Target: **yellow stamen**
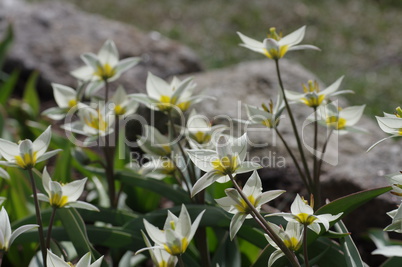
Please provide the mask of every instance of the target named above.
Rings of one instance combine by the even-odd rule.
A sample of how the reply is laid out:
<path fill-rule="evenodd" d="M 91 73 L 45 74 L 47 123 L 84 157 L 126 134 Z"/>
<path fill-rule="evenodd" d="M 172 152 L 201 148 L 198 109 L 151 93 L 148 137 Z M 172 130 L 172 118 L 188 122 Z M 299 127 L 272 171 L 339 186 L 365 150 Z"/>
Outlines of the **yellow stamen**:
<path fill-rule="evenodd" d="M 251 211 L 249 207 L 244 200 L 245 199 L 242 199 L 240 200 L 241 204 L 235 205 L 235 208 L 241 213 L 247 214 Z M 251 196 L 247 196 L 247 198 L 254 207 L 255 207 L 256 203 L 255 203 L 256 201 L 253 195 L 249 195 Z"/>
<path fill-rule="evenodd" d="M 285 239 L 284 241 L 284 245 L 285 243 L 286 247 L 293 251 L 295 251 L 299 249 L 300 245 L 300 244 L 299 240 L 295 237 L 291 237 L 290 239 Z"/>
<path fill-rule="evenodd" d="M 118 115 L 124 115 L 126 111 L 126 109 L 120 105 L 116 105 L 114 109 L 115 114 Z"/>
<path fill-rule="evenodd" d="M 301 213 L 297 215 L 296 215 L 295 219 L 300 223 L 305 225 L 309 225 L 313 223 L 317 218 L 313 215 L 310 215 L 305 213 Z"/>
<path fill-rule="evenodd" d="M 341 130 L 345 128 L 346 124 L 346 120 L 344 118 L 340 118 L 336 116 L 331 116 L 326 119 L 327 126 L 328 124 L 331 128 L 332 127 L 337 130 Z"/>
<path fill-rule="evenodd" d="M 236 156 L 225 156 L 220 159 L 213 160 L 211 163 L 214 169 L 218 172 L 223 175 L 233 174 L 238 167 L 238 163 L 237 158 Z"/>
<path fill-rule="evenodd" d="M 162 173 L 166 174 L 170 174 L 174 173 L 176 169 L 174 163 L 170 160 L 169 159 L 162 162 L 163 169 Z"/>
<path fill-rule="evenodd" d="M 322 103 L 325 98 L 325 95 L 310 94 L 306 97 L 301 98 L 301 101 L 305 104 L 310 107 L 317 107 Z"/>
<path fill-rule="evenodd" d="M 279 59 L 283 57 L 286 53 L 288 50 L 288 45 L 283 45 L 285 46 L 280 46 L 279 49 L 272 48 L 268 50 L 264 48 L 264 53 L 268 58 L 273 59 Z"/>
<path fill-rule="evenodd" d="M 33 152 L 32 154 L 28 153 L 26 153 L 23 155 L 22 156 L 20 155 L 15 156 L 15 160 L 17 165 L 24 169 L 28 169 L 33 167 L 36 163 L 37 157 L 37 152 Z"/>
<path fill-rule="evenodd" d="M 93 114 L 88 115 L 91 117 L 89 119 L 85 118 L 84 119 L 85 123 L 90 127 L 104 132 L 106 131 L 108 127 L 108 123 L 104 120 L 103 119 L 101 114 L 99 110 L 98 112 L 98 116 L 94 116 Z"/>
<path fill-rule="evenodd" d="M 61 196 L 58 194 L 54 194 L 49 198 L 49 202 L 51 206 L 62 208 L 63 207 L 68 203 L 68 197 L 66 196 Z"/>
<path fill-rule="evenodd" d="M 68 107 L 71 108 L 75 107 L 77 104 L 77 103 L 76 99 L 73 99 L 68 102 Z"/>
<path fill-rule="evenodd" d="M 94 75 L 97 76 L 103 80 L 106 80 L 114 76 L 116 72 L 114 68 L 112 67 L 107 63 L 102 66 L 98 66 L 96 71 L 95 71 Z"/>

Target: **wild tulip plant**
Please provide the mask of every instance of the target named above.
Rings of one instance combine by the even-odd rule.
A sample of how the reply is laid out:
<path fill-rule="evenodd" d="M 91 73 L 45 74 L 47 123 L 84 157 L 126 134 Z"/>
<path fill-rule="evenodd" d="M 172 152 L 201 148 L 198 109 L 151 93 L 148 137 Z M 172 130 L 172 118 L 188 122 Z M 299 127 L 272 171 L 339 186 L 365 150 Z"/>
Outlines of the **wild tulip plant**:
<path fill-rule="evenodd" d="M 81 57 L 86 65 L 70 73 L 77 79 L 77 89 L 61 84 L 52 84 L 56 106 L 42 112 L 43 118 L 16 128 L 15 123 L 1 123 L 0 153 L 2 157 L 0 176 L 8 179 L 1 179 L 0 204 L 6 206 L 15 223 L 11 224 L 6 210 L 3 206 L 0 213 L 0 261 L 6 266 L 95 266 L 192 266 L 358 266 L 365 266 L 351 237 L 341 219 L 362 204 L 386 192 L 402 196 L 402 176 L 398 174 L 391 176 L 392 186 L 360 192 L 333 201 L 322 199 L 320 183 L 321 171 L 327 146 L 331 138 L 359 130 L 356 125 L 363 113 L 364 105 L 339 109 L 335 96 L 352 91 L 340 90 L 342 77 L 322 91 L 317 81 L 308 81 L 295 92 L 285 88 L 282 79 L 280 62 L 291 50 L 321 50 L 313 45 L 300 45 L 307 30 L 305 26 L 284 37 L 272 27 L 264 41 L 258 41 L 238 32 L 242 46 L 265 56 L 275 63 L 279 89 L 276 95 L 269 96 L 260 107 L 248 102 L 245 106 L 248 120 L 236 119 L 239 123 L 267 126 L 281 140 L 305 188 L 305 197 L 297 195 L 288 210 L 281 211 L 267 205 L 273 205 L 288 193 L 282 189 L 264 191 L 258 171 L 263 166 L 248 159 L 248 132 L 233 137 L 229 132 L 230 126 L 214 125 L 204 116 L 196 112 L 194 106 L 210 97 L 199 94 L 192 78 L 180 79 L 174 76 L 169 82 L 149 72 L 146 83 L 146 94 L 130 93 L 132 88 L 123 88 L 118 82 L 120 77 L 139 62 L 139 57 L 120 59 L 117 47 L 112 40 L 107 40 L 97 54 L 85 53 Z M 307 150 L 303 144 L 294 111 L 299 109 L 298 105 L 306 105 L 313 114 L 305 119 L 312 124 L 313 149 Z M 394 137 L 402 135 L 402 110 L 397 107 L 395 115 L 385 113 L 385 117 L 377 117 L 380 128 Z M 374 253 L 390 256 L 402 256 L 401 247 L 391 246 L 384 240 L 373 238 L 379 248 Z M 387 213 L 393 220 L 386 230 L 402 233 L 402 208 Z M 148 124 L 138 111 L 141 103 L 167 124 Z M 293 142 L 283 135 L 286 119 L 290 121 L 296 148 L 289 146 Z M 26 104 L 39 107 L 38 97 L 26 97 Z M 21 133 L 22 141 L 14 140 L 7 131 Z M 33 190 L 25 189 L 26 171 Z M 321 131 L 328 133 L 323 141 L 317 137 Z M 54 119 L 53 131 L 44 125 Z M 141 124 L 139 129 L 128 123 L 132 120 Z M 31 214 L 31 196 L 33 196 L 35 215 Z M 29 86 L 27 96 L 37 93 Z M 39 235 L 30 232 L 36 227 Z M 311 199 L 309 204 L 304 197 Z"/>

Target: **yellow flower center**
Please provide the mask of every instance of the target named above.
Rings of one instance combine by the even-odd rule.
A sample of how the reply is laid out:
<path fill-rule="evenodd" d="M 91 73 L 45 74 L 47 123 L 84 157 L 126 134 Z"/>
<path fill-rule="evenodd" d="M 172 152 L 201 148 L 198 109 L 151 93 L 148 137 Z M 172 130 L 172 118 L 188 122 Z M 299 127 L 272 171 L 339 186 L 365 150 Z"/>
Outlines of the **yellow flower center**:
<path fill-rule="evenodd" d="M 86 124 L 90 127 L 98 130 L 104 132 L 106 131 L 108 127 L 108 123 L 104 120 L 103 120 L 102 116 L 98 110 L 98 116 L 93 116 L 95 115 L 91 114 L 90 115 L 89 121 L 86 117 L 84 120 Z"/>
<path fill-rule="evenodd" d="M 116 105 L 114 109 L 115 114 L 118 115 L 124 115 L 126 111 L 126 109 L 120 105 Z"/>
<path fill-rule="evenodd" d="M 304 225 L 309 225 L 313 223 L 317 218 L 313 215 L 310 215 L 305 213 L 301 213 L 297 215 L 296 215 L 295 219 L 300 223 Z"/>
<path fill-rule="evenodd" d="M 250 209 L 248 205 L 246 203 L 243 198 L 240 200 L 241 204 L 237 205 L 235 205 L 235 208 L 241 213 L 246 214 L 250 213 Z M 255 207 L 256 203 L 255 203 L 256 201 L 253 195 L 249 195 L 251 196 L 247 196 L 247 198 L 254 207 Z"/>
<path fill-rule="evenodd" d="M 50 205 L 56 207 L 61 208 L 65 206 L 68 202 L 68 197 L 66 196 L 61 196 L 58 194 L 52 194 L 49 200 Z"/>
<path fill-rule="evenodd" d="M 279 59 L 283 57 L 285 55 L 288 50 L 288 45 L 283 45 L 285 46 L 280 46 L 279 49 L 272 48 L 270 49 L 269 50 L 264 48 L 264 55 L 271 59 Z"/>
<path fill-rule="evenodd" d="M 290 237 L 290 239 L 287 239 L 287 237 L 284 241 L 283 239 L 285 246 L 286 244 L 286 247 L 293 251 L 297 251 L 299 249 L 300 245 L 299 240 L 295 237 Z"/>
<path fill-rule="evenodd" d="M 161 171 L 165 174 L 170 174 L 174 173 L 176 169 L 174 163 L 170 160 L 169 159 L 162 162 L 164 163 L 162 163 L 163 171 Z"/>
<path fill-rule="evenodd" d="M 97 76 L 103 80 L 106 80 L 114 76 L 116 73 L 115 69 L 112 67 L 107 63 L 102 66 L 101 65 L 97 67 L 97 69 L 94 74 L 96 76 Z"/>
<path fill-rule="evenodd" d="M 28 169 L 34 167 L 35 163 L 36 165 L 37 156 L 37 152 L 33 152 L 32 154 L 28 153 L 26 153 L 23 155 L 22 156 L 20 155 L 15 156 L 15 161 L 17 165 L 23 169 Z"/>
<path fill-rule="evenodd" d="M 186 102 L 182 102 L 178 104 L 177 103 L 177 107 L 182 111 L 186 111 L 190 106 L 191 102 L 189 101 L 184 101 Z"/>
<path fill-rule="evenodd" d="M 167 244 L 164 244 L 164 249 L 170 254 L 174 256 L 176 256 L 184 253 L 186 250 L 189 244 L 189 243 L 186 237 L 184 237 L 178 245 L 176 242 L 173 245 L 172 243 L 169 247 Z"/>
<path fill-rule="evenodd" d="M 158 109 L 161 111 L 168 111 L 173 107 L 171 106 L 176 105 L 181 111 L 185 111 L 189 108 L 191 103 L 190 101 L 186 101 L 176 104 L 176 103 L 178 99 L 176 98 L 171 98 L 171 97 L 166 95 L 162 95 L 159 100 L 161 102 L 157 104 Z"/>
<path fill-rule="evenodd" d="M 208 133 L 200 131 L 197 131 L 197 132 L 191 135 L 191 136 L 197 143 L 202 144 L 208 143 L 211 139 L 211 135 Z"/>
<path fill-rule="evenodd" d="M 325 95 L 310 94 L 306 97 L 301 98 L 301 101 L 305 104 L 310 107 L 317 107 L 322 103 L 325 98 Z"/>
<path fill-rule="evenodd" d="M 402 135 L 402 128 L 400 128 L 398 132 L 399 135 Z"/>
<path fill-rule="evenodd" d="M 77 105 L 77 101 L 74 99 L 70 100 L 68 103 L 68 107 L 71 108 L 75 107 Z"/>
<path fill-rule="evenodd" d="M 238 167 L 238 165 L 237 156 L 225 156 L 220 159 L 213 160 L 211 163 L 214 169 L 218 172 L 223 175 L 233 174 Z"/>
<path fill-rule="evenodd" d="M 265 126 L 269 128 L 273 128 L 274 124 L 273 124 L 271 119 L 265 119 L 267 120 L 263 120 L 261 123 Z"/>
<path fill-rule="evenodd" d="M 337 130 L 341 130 L 345 128 L 346 124 L 346 119 L 337 117 L 338 116 L 331 116 L 326 119 L 326 121 L 327 125 L 331 127 L 332 127 Z"/>

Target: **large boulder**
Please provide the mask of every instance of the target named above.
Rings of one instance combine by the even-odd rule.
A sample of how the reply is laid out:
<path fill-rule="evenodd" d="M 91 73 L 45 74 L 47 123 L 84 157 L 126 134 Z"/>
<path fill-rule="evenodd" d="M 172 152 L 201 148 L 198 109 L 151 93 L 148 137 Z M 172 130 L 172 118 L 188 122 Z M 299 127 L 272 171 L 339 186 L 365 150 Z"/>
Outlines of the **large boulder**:
<path fill-rule="evenodd" d="M 15 39 L 6 64 L 6 69 L 21 68 L 25 74 L 37 69 L 41 74 L 41 83 L 39 88 L 48 92 L 50 81 L 76 87 L 76 82 L 69 72 L 83 65 L 80 55 L 85 52 L 98 52 L 104 42 L 108 39 L 112 39 L 116 44 L 122 58 L 136 56 L 142 59 L 140 64 L 123 75 L 120 81 L 125 87 L 133 92 L 143 87 L 148 71 L 164 78 L 174 75 L 200 71 L 201 67 L 200 62 L 195 54 L 187 47 L 162 36 L 158 32 L 145 33 L 132 26 L 107 19 L 100 16 L 86 13 L 79 10 L 70 4 L 59 2 L 44 2 L 31 4 L 18 0 L 5 0 L 0 2 L 0 36 L 2 36 L 7 26 L 11 21 L 15 34 Z"/>

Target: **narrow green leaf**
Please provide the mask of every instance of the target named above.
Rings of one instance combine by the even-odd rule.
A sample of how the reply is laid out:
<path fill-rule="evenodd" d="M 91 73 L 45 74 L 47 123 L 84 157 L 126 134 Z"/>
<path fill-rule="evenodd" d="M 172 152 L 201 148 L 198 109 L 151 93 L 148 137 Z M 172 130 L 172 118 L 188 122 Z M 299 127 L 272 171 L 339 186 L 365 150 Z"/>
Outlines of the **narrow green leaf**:
<path fill-rule="evenodd" d="M 77 210 L 80 214 L 83 220 L 89 223 L 93 223 L 97 221 L 98 221 L 110 224 L 114 226 L 122 226 L 128 222 L 132 221 L 134 219 L 138 218 L 140 215 L 133 212 L 124 211 L 120 210 L 116 210 L 111 208 L 103 208 L 99 207 L 100 212 L 93 211 L 80 209 L 81 210 Z"/>
<path fill-rule="evenodd" d="M 66 183 L 72 181 L 71 176 L 72 169 L 71 166 L 72 158 L 70 150 L 71 148 L 71 143 L 69 142 L 65 142 L 63 147 L 58 147 L 63 150 L 57 157 L 53 174 L 54 179 L 56 179 L 61 182 Z"/>
<path fill-rule="evenodd" d="M 36 88 L 36 84 L 38 76 L 38 72 L 34 71 L 30 76 L 26 84 L 23 95 L 23 101 L 29 105 L 31 109 L 32 114 L 30 114 L 34 117 L 38 116 L 40 111 L 40 103 L 38 95 Z"/>
<path fill-rule="evenodd" d="M 77 251 L 80 257 L 81 257 L 88 252 L 91 252 L 93 260 L 99 258 L 99 253 L 94 249 L 89 240 L 85 224 L 80 215 L 74 208 L 63 209 L 58 209 L 56 214 L 60 219 L 70 239 Z"/>
<path fill-rule="evenodd" d="M 121 181 L 123 185 L 121 186 L 127 186 L 140 187 L 148 190 L 158 194 L 172 201 L 176 204 L 187 203 L 191 203 L 191 200 L 189 196 L 185 191 L 178 187 L 167 184 L 162 181 L 157 180 L 150 178 L 146 178 L 136 173 L 127 171 L 119 172 L 115 175 L 116 179 Z"/>
<path fill-rule="evenodd" d="M 341 238 L 340 239 L 340 243 L 345 256 L 345 260 L 348 267 L 363 267 L 366 265 L 365 264 L 362 260 L 358 250 L 351 236 L 349 234 L 348 236 Z M 347 233 L 348 231 L 342 220 L 339 220 L 334 226 L 337 231 L 341 233 Z"/>
<path fill-rule="evenodd" d="M 0 69 L 2 68 L 6 55 L 7 51 L 12 43 L 14 38 L 14 36 L 13 29 L 11 24 L 9 24 L 7 28 L 6 33 L 3 39 L 1 40 L 0 45 Z"/>
<path fill-rule="evenodd" d="M 384 262 L 381 266 L 382 267 L 398 267 L 402 266 L 402 258 L 400 257 L 393 257 L 391 258 L 390 258 Z"/>
<path fill-rule="evenodd" d="M 217 266 L 218 263 L 220 267 L 240 267 L 241 265 L 241 259 L 238 245 L 236 241 L 231 242 L 229 235 L 227 231 L 222 234 L 221 233 L 220 242 L 220 243 L 217 249 L 212 260 L 212 266 Z"/>
<path fill-rule="evenodd" d="M 368 190 L 362 191 L 345 196 L 337 199 L 325 205 L 316 211 L 316 215 L 329 213 L 335 215 L 343 212 L 342 216 L 337 220 L 339 220 L 351 212 L 372 199 L 385 193 L 390 191 L 393 188 L 389 186 L 385 187 Z M 333 224 L 336 222 L 332 222 Z"/>
<path fill-rule="evenodd" d="M 12 72 L 10 76 L 8 76 L 4 83 L 1 84 L 0 89 L 0 105 L 2 105 L 4 106 L 9 98 L 15 87 L 19 77 L 20 71 L 16 70 Z"/>

